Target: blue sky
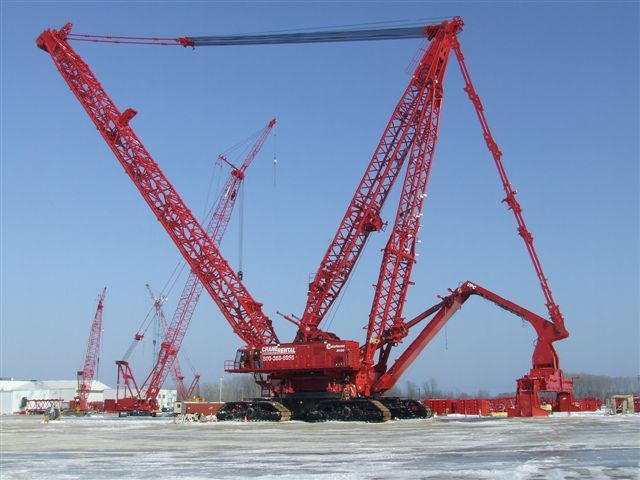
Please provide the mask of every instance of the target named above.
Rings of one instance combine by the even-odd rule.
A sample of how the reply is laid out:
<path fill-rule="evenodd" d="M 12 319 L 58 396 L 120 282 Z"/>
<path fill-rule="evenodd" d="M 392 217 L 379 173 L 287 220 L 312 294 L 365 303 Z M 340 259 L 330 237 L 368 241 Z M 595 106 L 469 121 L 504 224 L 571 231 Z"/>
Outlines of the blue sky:
<path fill-rule="evenodd" d="M 634 2 L 180 2 L 146 3 L 2 2 L 2 7 L 2 146 L 2 345 L 0 375 L 19 378 L 73 378 L 81 363 L 98 292 L 107 285 L 100 380 L 115 384 L 115 360 L 121 358 L 150 307 L 145 282 L 160 290 L 180 259 L 176 248 L 155 219 L 44 52 L 35 47 L 39 32 L 73 21 L 75 33 L 170 36 L 242 33 L 460 15 L 466 22 L 460 39 L 467 63 L 535 241 L 544 268 L 571 335 L 556 345 L 565 371 L 613 375 L 639 375 L 639 195 L 638 3 Z M 223 183 L 226 172 L 214 166 L 217 155 L 277 117 L 276 141 L 269 140 L 247 174 L 244 223 L 244 266 L 246 285 L 275 323 L 281 340 L 292 339 L 295 328 L 275 315 L 276 310 L 301 314 L 305 302 L 307 281 L 318 265 L 394 107 L 410 78 L 406 71 L 421 41 L 404 40 L 391 42 L 189 49 L 73 43 L 122 111 L 131 106 L 140 112 L 131 124 L 191 209 L 201 215 L 212 186 Z M 468 279 L 545 316 L 542 293 L 510 212 L 500 202 L 504 194 L 455 62 L 447 70 L 440 135 L 423 219 L 422 240 L 405 311 L 408 318 L 437 302 L 436 296 Z M 520 320 L 477 298 L 468 302 L 407 372 L 405 379 L 420 383 L 432 377 L 447 389 L 505 391 L 515 389 L 515 379 L 529 370 L 534 334 Z M 182 347 L 205 381 L 215 381 L 222 373 L 223 360 L 232 358 L 240 343 L 205 292 Z M 362 341 L 385 235 L 372 237 L 330 327 L 342 337 Z M 238 218 L 234 218 L 221 249 L 234 266 L 238 258 Z M 151 343 L 147 339 L 132 357 L 133 368 L 141 378 L 151 365 Z M 382 217 L 392 221 L 397 195 L 389 199 Z M 169 296 L 167 315 L 172 314 L 181 284 Z M 279 159 L 274 187 L 274 155 Z"/>

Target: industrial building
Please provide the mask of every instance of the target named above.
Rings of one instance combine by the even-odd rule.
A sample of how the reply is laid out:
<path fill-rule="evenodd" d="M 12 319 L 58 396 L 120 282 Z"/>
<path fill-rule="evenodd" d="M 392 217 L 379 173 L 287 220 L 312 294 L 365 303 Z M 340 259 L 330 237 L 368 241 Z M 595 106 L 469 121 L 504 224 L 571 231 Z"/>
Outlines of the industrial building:
<path fill-rule="evenodd" d="M 64 407 L 68 407 L 69 401 L 76 397 L 78 384 L 76 380 L 18 380 L 10 379 L 8 380 L 0 380 L 0 414 L 6 415 L 24 411 L 27 400 L 61 399 Z M 110 388 L 100 381 L 94 380 L 92 384 L 89 401 L 94 402 L 99 402 L 104 400 L 104 391 Z"/>
<path fill-rule="evenodd" d="M 62 408 L 69 408 L 69 403 L 77 394 L 78 384 L 76 380 L 26 380 L 4 379 L 0 381 L 0 415 L 8 415 L 25 411 L 27 400 L 62 400 Z M 116 398 L 116 390 L 97 380 L 93 380 L 87 402 L 102 402 L 106 399 Z M 172 408 L 174 403 L 177 399 L 177 390 L 162 389 L 158 395 L 158 403 L 160 408 Z"/>

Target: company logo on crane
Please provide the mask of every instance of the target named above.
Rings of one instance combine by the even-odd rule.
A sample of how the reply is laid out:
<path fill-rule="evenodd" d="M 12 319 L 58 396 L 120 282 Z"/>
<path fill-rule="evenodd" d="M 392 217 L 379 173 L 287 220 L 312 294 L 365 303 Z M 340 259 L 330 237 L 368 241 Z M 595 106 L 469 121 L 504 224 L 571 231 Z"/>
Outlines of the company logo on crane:
<path fill-rule="evenodd" d="M 327 342 L 326 347 L 326 349 L 329 350 L 335 350 L 338 352 L 344 352 L 345 350 L 345 345 L 343 344 L 328 344 Z"/>
<path fill-rule="evenodd" d="M 295 354 L 295 348 L 293 347 L 268 346 L 263 346 L 261 349 L 261 353 L 264 355 L 274 355 L 291 354 Z"/>

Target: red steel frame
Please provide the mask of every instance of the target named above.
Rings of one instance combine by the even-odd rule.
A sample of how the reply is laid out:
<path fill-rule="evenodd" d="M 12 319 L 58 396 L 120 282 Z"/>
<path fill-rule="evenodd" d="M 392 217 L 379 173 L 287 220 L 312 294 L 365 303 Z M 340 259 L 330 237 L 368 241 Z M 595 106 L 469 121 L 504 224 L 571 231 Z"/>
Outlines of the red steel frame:
<path fill-rule="evenodd" d="M 170 350 L 172 358 L 171 364 L 166 360 L 168 356 L 162 357 L 162 345 L 151 373 L 139 387 L 127 360 L 116 361 L 118 373 L 117 380 L 117 391 L 115 407 L 117 411 L 153 411 L 158 409 L 157 397 L 169 371 L 177 387 L 178 398 L 184 400 L 189 398 L 199 382 L 200 375 L 196 373 L 188 389 L 184 386 L 184 376 L 181 371 L 177 355 L 179 348 Z M 156 296 L 150 286 L 146 285 L 153 302 L 155 311 L 164 337 L 168 329 L 167 321 L 162 308 L 162 299 Z M 164 375 L 161 382 L 155 384 L 149 383 L 153 373 L 157 370 L 159 363 L 163 371 Z M 141 340 L 144 336 L 138 333 L 134 340 Z M 131 347 L 127 355 L 128 355 L 133 347 Z M 160 363 L 164 358 L 164 362 Z"/>
<path fill-rule="evenodd" d="M 427 100 L 432 87 L 431 82 L 436 79 L 434 61 L 441 52 L 441 43 L 444 39 L 438 27 L 428 27 L 424 30 L 430 39 L 437 35 L 436 42 L 432 43 L 414 73 L 409 85 L 397 105 L 350 204 L 310 286 L 307 304 L 302 318 L 297 340 L 313 338 L 320 323 L 346 283 L 363 248 L 370 233 L 381 230 L 383 226 L 380 212 L 407 156 L 412 150 L 422 117 L 419 112 L 425 109 Z M 457 28 L 457 24 L 446 28 Z"/>
<path fill-rule="evenodd" d="M 429 100 L 421 110 L 420 127 L 413 138 L 410 160 L 408 165 L 392 232 L 385 248 L 370 314 L 363 358 L 363 373 L 369 377 L 364 380 L 364 385 L 373 386 L 377 374 L 386 370 L 386 363 L 392 346 L 406 336 L 406 330 L 402 328 L 402 314 L 413 266 L 416 261 L 415 249 L 422 211 L 437 140 L 443 91 L 442 86 L 450 50 L 450 33 L 446 27 L 437 32 L 436 36 L 413 77 L 421 79 L 419 72 L 427 70 L 427 75 L 422 81 L 429 90 Z M 373 372 L 374 353 L 380 350 L 380 359 Z M 453 24 L 449 27 L 456 31 L 460 26 Z M 370 394 L 372 390 L 366 389 L 365 393 Z"/>

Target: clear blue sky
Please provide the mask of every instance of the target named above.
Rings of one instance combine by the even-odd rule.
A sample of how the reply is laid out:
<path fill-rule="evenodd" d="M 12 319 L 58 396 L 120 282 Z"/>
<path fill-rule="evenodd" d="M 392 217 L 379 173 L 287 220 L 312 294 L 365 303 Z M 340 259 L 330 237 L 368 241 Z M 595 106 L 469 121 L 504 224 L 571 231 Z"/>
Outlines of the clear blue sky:
<path fill-rule="evenodd" d="M 445 2 L 245 2 L 194 3 L 2 2 L 2 298 L 2 351 L 0 375 L 21 378 L 72 378 L 80 367 L 98 292 L 107 285 L 100 380 L 115 384 L 115 366 L 150 307 L 145 282 L 161 289 L 179 259 L 178 253 L 54 67 L 49 56 L 34 46 L 40 31 L 72 21 L 77 33 L 174 36 L 242 33 L 460 15 L 466 24 L 460 39 L 470 69 L 538 249 L 544 268 L 572 336 L 556 345 L 565 371 L 613 375 L 639 375 L 639 287 L 638 2 Z M 249 172 L 246 184 L 244 268 L 247 286 L 275 322 L 281 339 L 292 339 L 294 327 L 275 315 L 276 310 L 301 314 L 305 302 L 307 281 L 318 265 L 394 107 L 409 80 L 406 70 L 421 41 L 404 40 L 392 42 L 185 49 L 179 48 L 74 44 L 122 110 L 131 106 L 140 112 L 131 124 L 191 209 L 199 215 L 204 208 L 212 175 L 214 188 L 227 174 L 214 166 L 215 156 L 278 116 L 277 142 L 269 141 Z M 511 213 L 500 202 L 504 195 L 473 110 L 463 91 L 459 69 L 453 61 L 447 72 L 440 137 L 423 219 L 422 243 L 405 312 L 410 317 L 436 302 L 436 296 L 468 279 L 546 316 L 543 297 Z M 534 336 L 531 327 L 478 298 L 468 303 L 408 371 L 405 378 L 419 383 L 432 377 L 448 389 L 505 391 L 515 389 L 515 379 L 528 371 Z M 183 347 L 206 381 L 216 381 L 240 343 L 211 300 L 203 295 Z M 362 341 L 385 234 L 372 237 L 330 328 L 341 336 Z M 238 257 L 237 217 L 221 247 L 234 266 Z M 151 345 L 146 341 L 131 359 L 140 378 L 150 365 Z M 171 293 L 166 314 L 172 314 L 180 287 Z M 394 195 L 383 214 L 389 221 L 395 212 Z M 273 154 L 278 158 L 277 186 L 273 181 Z"/>

